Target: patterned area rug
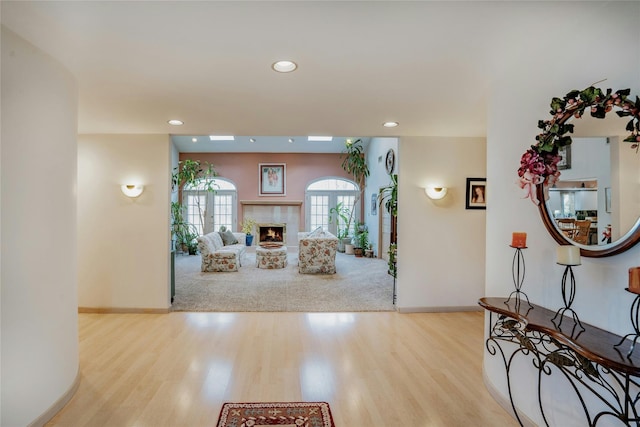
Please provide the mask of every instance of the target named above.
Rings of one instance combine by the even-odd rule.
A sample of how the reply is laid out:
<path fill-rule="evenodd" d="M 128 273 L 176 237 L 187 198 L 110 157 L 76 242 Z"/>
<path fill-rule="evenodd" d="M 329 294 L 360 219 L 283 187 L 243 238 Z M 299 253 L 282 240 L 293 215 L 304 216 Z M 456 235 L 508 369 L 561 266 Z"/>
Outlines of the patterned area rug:
<path fill-rule="evenodd" d="M 277 425 L 283 427 L 335 427 L 328 403 L 324 402 L 294 402 L 290 403 L 224 403 L 218 420 L 217 427 L 247 427 L 267 425 Z"/>

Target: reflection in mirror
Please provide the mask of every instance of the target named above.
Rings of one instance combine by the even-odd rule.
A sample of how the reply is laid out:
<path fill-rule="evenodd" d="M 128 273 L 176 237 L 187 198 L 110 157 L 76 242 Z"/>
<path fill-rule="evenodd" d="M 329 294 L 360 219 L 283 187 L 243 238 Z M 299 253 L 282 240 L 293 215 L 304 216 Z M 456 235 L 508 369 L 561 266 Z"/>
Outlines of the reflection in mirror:
<path fill-rule="evenodd" d="M 556 226 L 562 234 L 572 241 L 586 245 L 599 245 L 600 228 L 606 227 L 598 224 L 606 223 L 609 219 L 599 214 L 598 205 L 598 181 L 594 179 L 586 179 L 584 180 L 568 180 L 558 181 L 553 188 L 549 189 L 549 198 L 546 202 L 548 210 L 556 222 Z M 606 237 L 601 243 L 609 243 Z"/>
<path fill-rule="evenodd" d="M 550 107 L 551 120 L 539 120 L 538 127 L 543 131 L 536 137 L 537 143 L 523 154 L 518 172 L 520 186 L 538 207 L 543 221 L 551 236 L 560 244 L 573 244 L 580 247 L 582 256 L 600 257 L 614 255 L 625 251 L 640 241 L 640 155 L 637 150 L 640 139 L 640 102 L 637 97 L 631 98 L 629 89 L 614 91 L 590 87 L 582 91 L 571 91 L 563 98 L 553 98 Z M 563 150 L 570 150 L 571 158 L 564 158 Z"/>
<path fill-rule="evenodd" d="M 640 170 L 637 159 L 629 154 L 626 142 L 620 148 L 620 137 L 603 138 L 574 138 L 571 147 L 571 164 L 562 172 L 561 179 L 550 188 L 546 207 L 560 233 L 571 241 L 589 246 L 596 245 L 604 246 L 616 242 L 632 230 L 640 217 Z M 583 222 L 576 221 L 589 221 L 588 226 Z M 584 229 L 580 231 L 578 225 Z"/>

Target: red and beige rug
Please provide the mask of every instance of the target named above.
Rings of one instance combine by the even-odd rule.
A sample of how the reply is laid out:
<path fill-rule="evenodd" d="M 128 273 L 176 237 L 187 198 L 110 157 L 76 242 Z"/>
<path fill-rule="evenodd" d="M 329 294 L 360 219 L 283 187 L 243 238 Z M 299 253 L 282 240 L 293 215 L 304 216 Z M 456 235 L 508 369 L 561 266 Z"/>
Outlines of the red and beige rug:
<path fill-rule="evenodd" d="M 217 427 L 245 427 L 277 425 L 283 427 L 335 427 L 328 403 L 324 402 L 292 402 L 290 403 L 227 403 L 223 404 L 218 421 Z"/>

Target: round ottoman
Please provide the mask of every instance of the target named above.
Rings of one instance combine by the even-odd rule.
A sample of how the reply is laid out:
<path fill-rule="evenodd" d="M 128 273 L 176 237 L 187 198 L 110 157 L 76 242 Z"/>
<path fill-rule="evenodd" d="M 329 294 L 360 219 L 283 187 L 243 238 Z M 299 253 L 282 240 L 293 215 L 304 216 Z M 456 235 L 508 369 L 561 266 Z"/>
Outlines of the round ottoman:
<path fill-rule="evenodd" d="M 281 247 L 272 248 L 256 247 L 256 267 L 266 269 L 276 269 L 285 268 L 287 265 L 287 249 L 285 245 Z"/>

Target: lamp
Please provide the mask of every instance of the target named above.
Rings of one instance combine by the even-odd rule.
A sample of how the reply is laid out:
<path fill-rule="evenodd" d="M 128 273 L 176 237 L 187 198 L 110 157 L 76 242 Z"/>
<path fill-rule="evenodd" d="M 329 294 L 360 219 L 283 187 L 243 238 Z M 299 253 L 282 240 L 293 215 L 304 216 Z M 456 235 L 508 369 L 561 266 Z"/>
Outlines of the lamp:
<path fill-rule="evenodd" d="M 134 198 L 140 196 L 142 193 L 144 189 L 144 185 L 132 184 L 126 184 L 121 186 L 121 192 L 128 197 Z"/>
<path fill-rule="evenodd" d="M 425 187 L 425 192 L 428 197 L 433 200 L 439 200 L 445 197 L 447 193 L 448 189 L 445 187 Z"/>

